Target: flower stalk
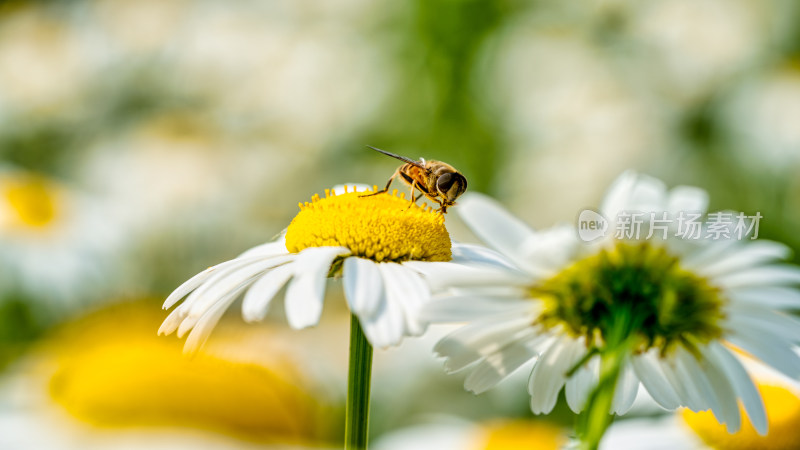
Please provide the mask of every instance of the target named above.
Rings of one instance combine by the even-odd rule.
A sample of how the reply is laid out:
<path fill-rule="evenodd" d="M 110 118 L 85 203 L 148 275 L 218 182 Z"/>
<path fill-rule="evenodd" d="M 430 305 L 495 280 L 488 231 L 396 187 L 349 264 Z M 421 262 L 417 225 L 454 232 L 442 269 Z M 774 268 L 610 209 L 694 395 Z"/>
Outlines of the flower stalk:
<path fill-rule="evenodd" d="M 345 434 L 345 450 L 363 450 L 367 448 L 369 421 L 369 414 L 372 358 L 373 348 L 366 338 L 356 315 L 351 314 L 350 344 L 349 353 L 348 388 L 346 411 Z"/>
<path fill-rule="evenodd" d="M 598 384 L 592 391 L 587 400 L 587 409 L 578 417 L 577 434 L 581 441 L 580 448 L 584 450 L 597 450 L 600 442 L 606 431 L 613 421 L 614 417 L 611 412 L 618 379 L 630 356 L 636 339 L 635 328 L 631 311 L 624 309 L 620 309 L 613 314 L 613 326 L 609 327 L 610 331 L 606 337 L 606 341 L 600 353 L 600 371 Z"/>

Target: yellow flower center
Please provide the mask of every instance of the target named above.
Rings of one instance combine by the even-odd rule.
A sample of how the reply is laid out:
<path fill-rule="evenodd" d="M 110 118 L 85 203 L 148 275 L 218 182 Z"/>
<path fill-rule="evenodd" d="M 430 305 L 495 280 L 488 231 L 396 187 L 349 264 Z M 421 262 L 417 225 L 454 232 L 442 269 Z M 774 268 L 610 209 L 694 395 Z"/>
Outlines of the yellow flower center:
<path fill-rule="evenodd" d="M 585 336 L 588 342 L 600 346 L 620 325 L 618 319 L 625 316 L 626 336 L 635 332 L 639 339 L 638 350 L 643 351 L 654 346 L 664 353 L 678 343 L 693 352 L 693 342 L 707 342 L 720 336 L 723 300 L 716 289 L 704 279 L 682 268 L 677 257 L 671 255 L 662 247 L 657 247 L 647 243 L 635 244 L 621 242 L 614 246 L 578 261 L 555 276 L 531 288 L 532 296 L 543 300 L 544 310 L 537 322 L 546 328 L 562 326 L 573 336 Z"/>
<path fill-rule="evenodd" d="M 22 175 L 10 177 L 0 184 L 0 188 L 11 213 L 11 222 L 18 227 L 33 228 L 40 228 L 48 225 L 56 218 L 56 204 L 53 185 L 44 178 L 36 175 Z"/>
<path fill-rule="evenodd" d="M 182 356 L 179 342 L 156 337 L 154 331 L 161 319 L 150 303 L 114 306 L 83 319 L 63 330 L 50 344 L 47 365 L 54 359 L 54 371 L 50 378 L 50 393 L 55 401 L 78 419 L 100 427 L 188 427 L 219 432 L 241 438 L 266 442 L 315 443 L 327 438 L 326 408 L 314 398 L 314 392 L 286 353 L 273 346 L 273 360 L 267 363 L 246 363 L 201 353 L 188 358 Z M 271 339 L 260 339 L 261 344 L 270 345 Z"/>
<path fill-rule="evenodd" d="M 732 434 L 728 433 L 725 426 L 718 423 L 710 411 L 694 412 L 687 409 L 682 412 L 682 416 L 691 429 L 696 433 L 709 445 L 714 448 L 734 449 L 795 449 L 800 448 L 800 433 L 796 427 L 800 420 L 800 398 L 797 393 L 790 390 L 785 387 L 758 383 L 759 390 L 763 399 L 768 421 L 768 434 L 764 436 L 759 435 L 746 417 L 744 410 L 740 407 L 740 412 L 743 418 L 743 424 L 741 430 Z"/>
<path fill-rule="evenodd" d="M 353 255 L 380 262 L 416 260 L 427 261 L 447 261 L 451 259 L 451 241 L 444 224 L 444 215 L 435 212 L 429 207 L 421 207 L 405 199 L 404 193 L 397 197 L 396 192 L 367 195 L 378 190 L 375 186 L 372 191 L 334 195 L 329 190 L 325 191 L 325 199 L 315 195 L 310 202 L 300 204 L 301 210 L 289 225 L 286 235 L 286 246 L 288 251 L 296 253 L 310 247 L 341 246 L 350 249 Z"/>

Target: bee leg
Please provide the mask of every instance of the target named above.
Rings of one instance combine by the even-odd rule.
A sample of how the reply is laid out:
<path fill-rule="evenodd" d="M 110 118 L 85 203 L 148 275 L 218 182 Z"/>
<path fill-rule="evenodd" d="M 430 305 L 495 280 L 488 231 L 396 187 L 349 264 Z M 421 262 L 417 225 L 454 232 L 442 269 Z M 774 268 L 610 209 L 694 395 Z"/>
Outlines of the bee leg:
<path fill-rule="evenodd" d="M 368 194 L 361 195 L 358 197 L 367 197 L 384 193 L 388 192 L 388 190 L 396 175 L 396 172 L 388 181 L 386 185 L 383 190 L 378 191 Z"/>
<path fill-rule="evenodd" d="M 414 197 L 414 192 L 416 185 L 416 181 L 414 181 L 411 186 L 410 197 L 410 203 L 407 209 L 409 208 L 416 203 L 416 199 Z"/>
<path fill-rule="evenodd" d="M 424 193 L 420 193 L 414 200 L 414 204 L 415 203 L 421 198 L 424 196 Z"/>

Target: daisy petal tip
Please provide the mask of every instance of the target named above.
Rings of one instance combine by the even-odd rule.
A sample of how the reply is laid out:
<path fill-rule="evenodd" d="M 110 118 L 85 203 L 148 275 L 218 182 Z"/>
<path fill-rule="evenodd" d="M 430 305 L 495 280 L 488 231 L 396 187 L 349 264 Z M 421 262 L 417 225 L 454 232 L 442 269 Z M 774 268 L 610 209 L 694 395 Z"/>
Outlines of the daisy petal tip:
<path fill-rule="evenodd" d="M 460 369 L 461 368 L 454 368 L 450 362 L 449 360 L 444 362 L 443 366 L 443 370 L 445 374 L 449 375 L 457 373 Z"/>
<path fill-rule="evenodd" d="M 184 346 L 182 352 L 183 355 L 190 358 L 195 356 L 198 354 L 199 346 L 198 344 L 191 344 L 191 345 L 187 342 Z"/>
<path fill-rule="evenodd" d="M 158 337 L 159 336 L 167 336 L 171 334 L 174 332 L 176 327 L 174 325 L 164 322 L 159 328 L 157 332 Z"/>
<path fill-rule="evenodd" d="M 468 392 L 475 396 L 476 396 L 480 395 L 483 391 L 479 391 L 475 389 L 471 386 L 466 383 L 464 385 L 464 389 Z"/>

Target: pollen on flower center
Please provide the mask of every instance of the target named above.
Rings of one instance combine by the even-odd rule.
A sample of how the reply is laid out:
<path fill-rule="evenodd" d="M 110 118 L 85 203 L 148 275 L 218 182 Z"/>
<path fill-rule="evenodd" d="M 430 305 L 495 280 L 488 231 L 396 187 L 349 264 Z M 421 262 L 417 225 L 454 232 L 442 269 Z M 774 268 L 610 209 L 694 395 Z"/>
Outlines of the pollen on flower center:
<path fill-rule="evenodd" d="M 644 243 L 634 244 L 621 242 L 611 249 L 606 249 L 575 263 L 552 278 L 532 288 L 533 297 L 542 299 L 546 308 L 538 320 L 546 329 L 561 325 L 574 336 L 586 336 L 588 342 L 605 338 L 613 328 L 619 326 L 616 319 L 622 315 L 630 318 L 631 333 L 637 333 L 640 338 L 639 351 L 657 346 L 663 354 L 679 342 L 691 349 L 695 343 L 708 341 L 721 336 L 722 300 L 718 291 L 704 279 L 682 268 L 677 257 L 671 255 L 663 248 Z"/>
<path fill-rule="evenodd" d="M 371 259 L 378 262 L 391 261 L 397 262 L 409 260 L 434 261 L 447 261 L 451 259 L 451 241 L 444 224 L 444 215 L 435 212 L 429 207 L 421 207 L 404 198 L 403 194 L 397 197 L 396 192 L 367 196 L 378 189 L 366 192 L 352 192 L 336 195 L 327 190 L 325 199 L 315 195 L 311 201 L 300 205 L 301 210 L 289 225 L 286 235 L 286 246 L 288 251 L 295 253 L 310 247 L 341 246 L 350 249 L 355 256 Z"/>

